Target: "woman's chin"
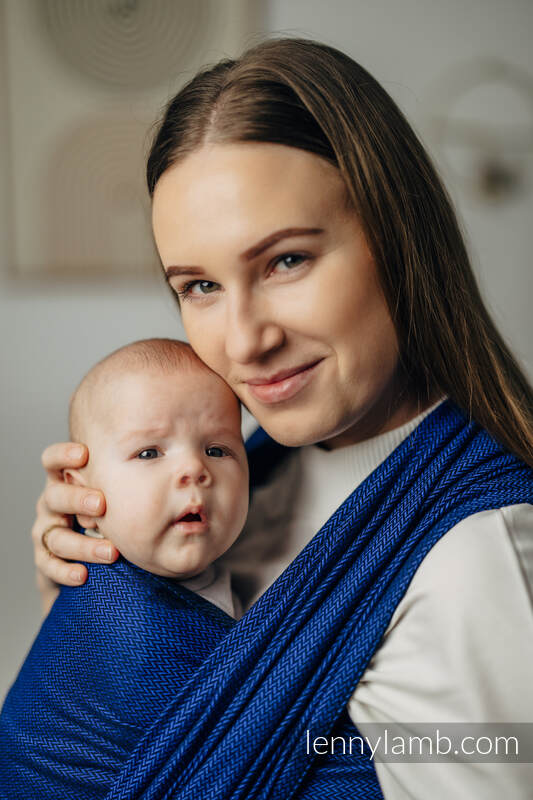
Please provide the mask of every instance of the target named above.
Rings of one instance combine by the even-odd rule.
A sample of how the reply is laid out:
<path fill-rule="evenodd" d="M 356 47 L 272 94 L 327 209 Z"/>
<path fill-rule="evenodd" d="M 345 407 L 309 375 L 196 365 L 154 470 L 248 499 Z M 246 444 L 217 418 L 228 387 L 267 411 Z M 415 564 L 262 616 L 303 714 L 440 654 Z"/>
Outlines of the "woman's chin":
<path fill-rule="evenodd" d="M 270 437 L 280 444 L 287 447 L 298 447 L 317 444 L 326 440 L 333 435 L 327 426 L 317 423 L 314 426 L 309 420 L 303 419 L 301 414 L 295 414 L 293 419 L 287 413 L 284 420 L 278 419 L 258 420 L 259 423 Z"/>

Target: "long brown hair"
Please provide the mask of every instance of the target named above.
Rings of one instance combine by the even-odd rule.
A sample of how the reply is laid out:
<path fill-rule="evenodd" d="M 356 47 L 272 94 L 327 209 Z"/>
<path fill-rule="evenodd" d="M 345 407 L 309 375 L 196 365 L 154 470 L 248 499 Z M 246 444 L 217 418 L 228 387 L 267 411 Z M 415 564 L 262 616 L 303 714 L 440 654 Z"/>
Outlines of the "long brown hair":
<path fill-rule="evenodd" d="M 445 393 L 511 451 L 533 466 L 533 392 L 530 384 L 496 328 L 482 300 L 450 199 L 425 149 L 393 100 L 371 75 L 347 55 L 327 45 L 305 39 L 284 38 L 268 40 L 247 50 L 238 60 L 226 59 L 199 72 L 170 102 L 156 132 L 147 165 L 148 188 L 151 195 L 160 176 L 170 166 L 208 142 L 260 142 L 277 143 L 303 149 L 323 157 L 338 168 L 344 180 L 350 200 L 360 218 L 377 267 L 378 275 L 398 336 L 401 366 L 409 389 L 421 404 L 439 392 Z"/>

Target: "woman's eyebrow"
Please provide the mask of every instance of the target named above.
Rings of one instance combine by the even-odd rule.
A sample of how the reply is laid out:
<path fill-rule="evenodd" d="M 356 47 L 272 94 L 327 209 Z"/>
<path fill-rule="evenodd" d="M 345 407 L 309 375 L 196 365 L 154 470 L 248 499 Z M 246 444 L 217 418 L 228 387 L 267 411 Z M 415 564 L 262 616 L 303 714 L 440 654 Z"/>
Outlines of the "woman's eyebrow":
<path fill-rule="evenodd" d="M 174 276 L 184 275 L 201 275 L 205 272 L 200 267 L 192 266 L 170 266 L 165 269 L 165 275 L 167 279 L 168 279 Z"/>
<path fill-rule="evenodd" d="M 251 260 L 282 239 L 300 235 L 317 235 L 323 233 L 325 229 L 319 228 L 297 228 L 293 227 L 277 231 L 271 234 L 239 255 L 240 258 L 247 261 Z"/>
<path fill-rule="evenodd" d="M 324 228 L 300 228 L 292 227 L 279 230 L 274 232 L 240 254 L 239 258 L 245 261 L 250 261 L 258 256 L 276 243 L 286 238 L 302 235 L 318 235 L 324 233 Z M 199 275 L 203 273 L 202 268 L 197 266 L 182 266 L 172 265 L 165 269 L 167 278 L 178 275 L 186 274 L 189 275 Z"/>

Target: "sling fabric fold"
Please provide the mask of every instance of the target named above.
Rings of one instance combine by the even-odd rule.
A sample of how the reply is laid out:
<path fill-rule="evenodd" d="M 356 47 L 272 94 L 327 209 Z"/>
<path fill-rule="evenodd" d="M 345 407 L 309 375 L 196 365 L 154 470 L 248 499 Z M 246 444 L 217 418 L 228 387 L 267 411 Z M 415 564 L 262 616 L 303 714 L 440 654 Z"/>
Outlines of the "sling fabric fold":
<path fill-rule="evenodd" d="M 506 451 L 448 400 L 436 408 L 348 498 L 299 555 L 238 623 L 208 602 L 174 582 L 151 575 L 120 560 L 113 567 L 89 565 L 90 578 L 85 588 L 63 589 L 7 698 L 0 721 L 0 797 L 128 800 L 294 798 L 310 800 L 345 797 L 378 800 L 382 795 L 370 754 L 312 756 L 306 752 L 307 737 L 358 734 L 346 714 L 346 704 L 377 647 L 415 571 L 434 544 L 461 519 L 480 511 L 533 500 L 533 470 Z M 258 433 L 250 445 L 250 459 L 258 482 L 264 480 L 285 450 Z"/>
<path fill-rule="evenodd" d="M 89 579 L 83 587 L 64 587 L 42 627 L 5 702 L 0 719 L 0 798 L 6 800 L 102 800 L 138 740 L 236 622 L 220 609 L 171 579 L 160 578 L 121 559 L 111 565 L 89 564 Z"/>
<path fill-rule="evenodd" d="M 293 562 L 220 643 L 139 744 L 106 800 L 213 798 L 286 800 L 295 796 L 323 800 L 336 796 L 318 756 L 313 759 L 304 751 L 307 732 L 312 736 L 329 736 L 342 717 L 346 705 L 386 629 L 396 607 L 421 561 L 438 539 L 461 520 L 477 512 L 522 502 L 533 503 L 533 471 L 501 446 L 475 422 L 470 422 L 451 401 L 445 401 L 423 420 L 410 436 L 353 492 Z M 380 797 L 376 777 L 354 760 L 353 780 L 347 779 L 352 797 Z"/>

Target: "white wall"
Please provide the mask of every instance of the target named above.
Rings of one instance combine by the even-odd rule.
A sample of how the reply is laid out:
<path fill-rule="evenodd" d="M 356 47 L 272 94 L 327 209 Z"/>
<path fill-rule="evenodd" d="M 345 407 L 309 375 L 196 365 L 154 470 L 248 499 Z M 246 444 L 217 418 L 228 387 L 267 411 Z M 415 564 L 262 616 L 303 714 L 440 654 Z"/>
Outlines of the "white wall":
<path fill-rule="evenodd" d="M 0 501 L 2 510 L 0 585 L 2 659 L 0 665 L 0 697 L 5 692 L 38 627 L 40 615 L 33 577 L 32 550 L 29 534 L 36 499 L 44 481 L 38 458 L 45 444 L 66 438 L 66 411 L 69 392 L 89 365 L 118 345 L 137 338 L 155 335 L 182 336 L 175 305 L 158 279 L 142 284 L 65 286 L 57 283 L 45 286 L 17 285 L 5 280 L 8 270 L 5 227 L 0 226 L 0 361 L 2 368 L 2 405 L 1 436 L 3 460 Z M 424 127 L 427 93 L 446 67 L 477 55 L 495 55 L 528 69 L 532 75 L 533 4 L 528 0 L 354 0 L 272 0 L 267 5 L 267 31 L 314 37 L 345 50 L 377 76 L 420 130 Z M 485 293 L 500 325 L 529 371 L 533 375 L 533 341 L 530 309 L 532 281 L 530 246 L 533 197 L 488 210 L 469 201 L 452 185 L 470 240 L 476 268 Z M 0 140 L 0 179 L 4 183 L 7 166 L 5 141 Z M 7 218 L 6 198 L 0 191 L 0 221 Z"/>

